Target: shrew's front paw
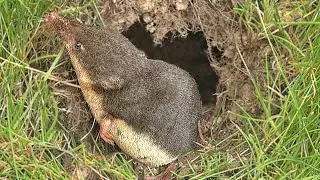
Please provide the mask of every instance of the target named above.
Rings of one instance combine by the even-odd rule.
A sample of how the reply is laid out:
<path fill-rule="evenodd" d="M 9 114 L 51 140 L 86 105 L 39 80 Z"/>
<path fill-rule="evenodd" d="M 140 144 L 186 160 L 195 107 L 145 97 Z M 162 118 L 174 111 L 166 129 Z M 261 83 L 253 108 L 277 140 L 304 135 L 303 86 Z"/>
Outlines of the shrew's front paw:
<path fill-rule="evenodd" d="M 113 125 L 113 121 L 112 118 L 107 117 L 105 118 L 104 118 L 100 124 L 100 128 L 99 133 L 100 137 L 106 142 L 112 145 L 114 145 L 113 137 L 112 136 L 110 132 L 111 132 L 111 129 Z"/>

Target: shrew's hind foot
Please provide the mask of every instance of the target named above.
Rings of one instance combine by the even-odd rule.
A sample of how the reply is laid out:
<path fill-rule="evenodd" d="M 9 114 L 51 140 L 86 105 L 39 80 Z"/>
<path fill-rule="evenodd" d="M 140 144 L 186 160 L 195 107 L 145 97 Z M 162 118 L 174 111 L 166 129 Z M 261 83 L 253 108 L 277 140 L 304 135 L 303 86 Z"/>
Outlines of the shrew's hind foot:
<path fill-rule="evenodd" d="M 178 166 L 178 162 L 176 161 L 174 162 L 173 162 L 167 167 L 165 171 L 156 176 L 146 176 L 145 175 L 144 180 L 170 180 L 173 173 L 173 171 L 175 171 L 176 170 Z"/>

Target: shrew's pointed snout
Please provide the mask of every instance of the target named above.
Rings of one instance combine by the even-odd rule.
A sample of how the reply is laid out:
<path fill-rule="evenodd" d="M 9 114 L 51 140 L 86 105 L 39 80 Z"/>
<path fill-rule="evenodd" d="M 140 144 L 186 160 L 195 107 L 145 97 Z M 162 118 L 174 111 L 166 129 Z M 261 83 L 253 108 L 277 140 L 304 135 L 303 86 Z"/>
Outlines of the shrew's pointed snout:
<path fill-rule="evenodd" d="M 66 28 L 68 24 L 68 20 L 65 18 L 59 15 L 60 14 L 56 11 L 54 11 L 49 13 L 48 13 L 45 19 L 46 23 L 50 24 L 52 26 L 58 30 L 61 30 Z"/>
<path fill-rule="evenodd" d="M 70 32 L 72 32 L 71 30 L 72 26 L 71 25 L 71 21 L 61 16 L 58 11 L 55 11 L 48 13 L 45 18 L 45 22 L 50 26 L 54 28 L 55 32 L 57 32 L 63 40 L 67 41 L 69 36 L 70 38 Z"/>
<path fill-rule="evenodd" d="M 60 18 L 60 16 L 58 12 L 57 11 L 53 11 L 53 12 L 48 13 L 45 19 L 46 22 L 52 22 L 59 18 Z"/>

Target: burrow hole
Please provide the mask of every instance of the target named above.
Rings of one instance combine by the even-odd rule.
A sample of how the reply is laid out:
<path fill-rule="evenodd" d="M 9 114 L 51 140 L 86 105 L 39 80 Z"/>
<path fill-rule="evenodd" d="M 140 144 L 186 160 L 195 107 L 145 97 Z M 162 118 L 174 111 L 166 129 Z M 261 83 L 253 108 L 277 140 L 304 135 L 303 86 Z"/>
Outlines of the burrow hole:
<path fill-rule="evenodd" d="M 144 25 L 138 22 L 130 27 L 127 31 L 123 32 L 123 35 L 127 37 L 137 48 L 145 52 L 148 58 L 153 59 L 157 59 L 165 61 L 169 63 L 174 64 L 187 71 L 194 77 L 198 85 L 201 96 L 202 101 L 204 105 L 209 104 L 215 104 L 215 97 L 216 87 L 218 83 L 219 76 L 213 71 L 206 53 L 207 47 L 206 41 L 201 32 L 195 33 L 190 32 L 186 38 L 173 38 L 171 33 L 168 33 L 165 40 L 163 41 L 161 45 L 154 45 L 151 34 L 147 31 L 145 29 Z M 216 48 L 214 56 L 218 58 L 222 55 Z"/>

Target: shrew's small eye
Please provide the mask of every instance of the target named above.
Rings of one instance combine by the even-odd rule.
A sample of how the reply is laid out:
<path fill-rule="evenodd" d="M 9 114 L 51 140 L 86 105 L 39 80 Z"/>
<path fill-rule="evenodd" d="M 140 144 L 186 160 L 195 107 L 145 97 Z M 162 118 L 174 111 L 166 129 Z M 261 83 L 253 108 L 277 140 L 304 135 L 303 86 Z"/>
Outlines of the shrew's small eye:
<path fill-rule="evenodd" d="M 83 49 L 82 44 L 80 42 L 76 42 L 75 45 L 75 49 L 79 50 L 82 49 Z"/>

